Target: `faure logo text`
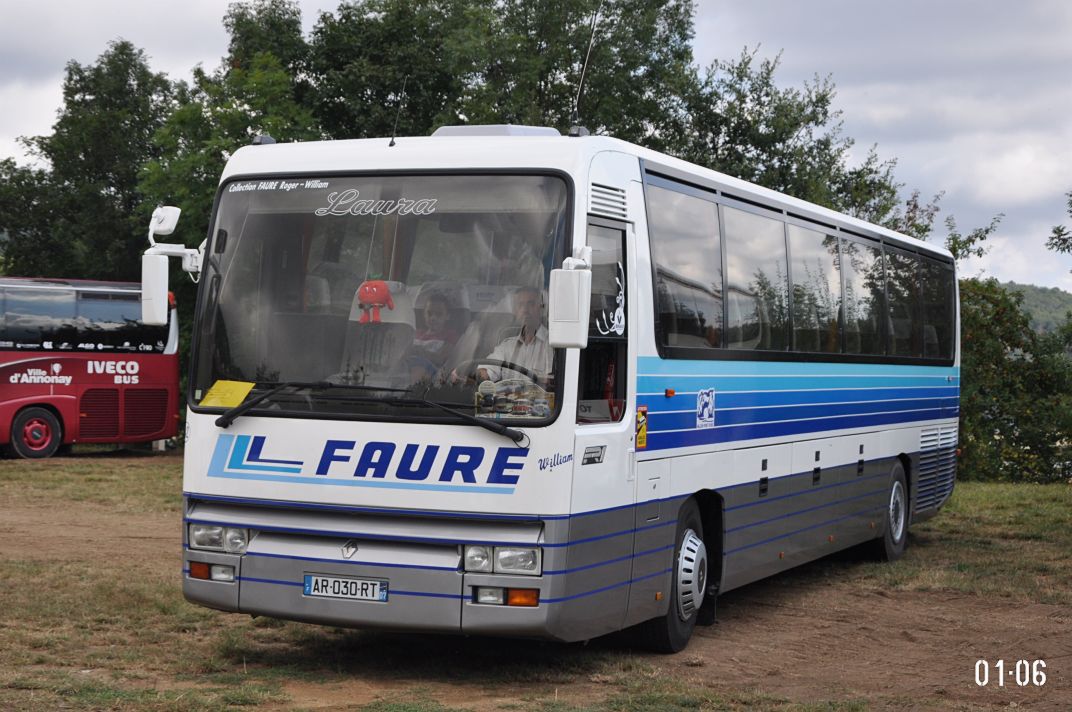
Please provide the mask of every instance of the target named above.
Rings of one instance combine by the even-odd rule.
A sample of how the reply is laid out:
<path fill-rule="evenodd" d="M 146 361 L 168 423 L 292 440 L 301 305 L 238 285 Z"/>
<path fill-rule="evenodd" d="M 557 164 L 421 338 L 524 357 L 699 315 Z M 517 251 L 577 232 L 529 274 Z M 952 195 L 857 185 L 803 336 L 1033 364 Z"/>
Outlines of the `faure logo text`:
<path fill-rule="evenodd" d="M 315 460 L 307 464 L 316 466 L 308 473 L 306 461 L 265 454 L 266 436 L 219 434 L 207 473 L 211 477 L 287 481 L 318 485 L 378 487 L 415 490 L 480 492 L 494 494 L 511 494 L 518 483 L 528 454 L 527 449 L 504 447 L 493 450 L 474 446 L 403 443 L 380 441 L 326 440 Z"/>
<path fill-rule="evenodd" d="M 106 374 L 114 376 L 114 383 L 119 384 L 139 384 L 139 378 L 138 374 L 139 368 L 139 363 L 135 361 L 94 361 L 92 360 L 87 362 L 88 374 Z"/>

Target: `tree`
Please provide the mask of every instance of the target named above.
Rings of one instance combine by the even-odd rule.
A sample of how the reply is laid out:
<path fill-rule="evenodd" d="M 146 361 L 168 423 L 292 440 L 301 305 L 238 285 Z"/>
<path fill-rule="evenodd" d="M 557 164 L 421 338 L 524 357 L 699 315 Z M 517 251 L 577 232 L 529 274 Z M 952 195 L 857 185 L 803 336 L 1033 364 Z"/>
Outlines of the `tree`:
<path fill-rule="evenodd" d="M 337 139 L 391 136 L 398 118 L 398 135 L 428 135 L 437 125 L 463 123 L 460 106 L 468 83 L 473 83 L 478 59 L 487 52 L 488 30 L 493 14 L 490 0 L 361 0 L 339 6 L 337 15 L 322 14 L 311 39 L 310 74 L 316 87 L 312 106 L 327 135 Z"/>
<path fill-rule="evenodd" d="M 480 71 L 480 82 L 469 92 L 462 111 L 472 123 L 514 123 L 552 126 L 566 132 L 572 122 L 572 113 L 590 44 L 591 50 L 579 104 L 579 122 L 595 133 L 605 133 L 660 150 L 675 150 L 685 119 L 683 98 L 696 80 L 690 43 L 694 32 L 692 3 L 684 0 L 621 0 L 609 3 L 596 0 L 505 0 L 497 4 L 489 52 Z"/>
<path fill-rule="evenodd" d="M 1040 337 L 1031 329 L 1027 315 L 1021 309 L 1022 295 L 1004 290 L 997 281 L 971 278 L 960 281 L 962 332 L 962 365 L 960 444 L 962 451 L 959 476 L 970 479 L 1001 479 L 1017 481 L 1058 481 L 1069 477 L 1067 442 L 1072 429 L 1072 364 L 1064 353 L 1069 330 L 1061 334 Z"/>
<path fill-rule="evenodd" d="M 48 170 L 19 166 L 11 159 L 0 160 L 0 234 L 6 235 L 6 241 L 0 243 L 0 274 L 27 275 L 56 275 L 60 265 L 74 263 L 75 245 L 61 237 L 52 230 L 53 216 L 61 202 L 60 194 L 54 190 Z"/>
<path fill-rule="evenodd" d="M 873 147 L 859 166 L 849 167 L 848 160 L 853 140 L 841 135 L 840 112 L 834 109 L 835 88 L 830 78 L 817 78 L 800 89 L 780 88 L 774 81 L 779 59 L 757 61 L 757 50 L 743 51 L 736 61 L 717 61 L 708 67 L 703 77 L 686 97 L 685 109 L 689 117 L 679 155 L 689 161 L 876 223 L 889 218 L 898 202 L 899 185 L 893 180 L 894 161 L 880 161 Z"/>
<path fill-rule="evenodd" d="M 144 213 L 138 210 L 145 200 L 138 187 L 138 172 L 143 163 L 158 155 L 151 138 L 170 110 L 172 86 L 165 76 L 150 71 L 144 52 L 125 41 L 115 41 L 91 66 L 68 62 L 63 88 L 64 103 L 51 135 L 29 139 L 26 143 L 48 167 L 40 170 L 17 168 L 9 161 L 2 169 L 8 203 L 25 210 L 0 219 L 10 238 L 5 250 L 8 269 L 13 273 L 85 278 L 136 279 L 139 272 L 138 254 L 144 241 Z"/>
<path fill-rule="evenodd" d="M 1053 228 L 1047 243 L 1048 248 L 1061 253 L 1072 253 L 1072 230 L 1066 226 L 1062 225 L 1058 225 Z M 1068 215 L 1072 218 L 1072 190 L 1067 194 L 1067 207 Z"/>

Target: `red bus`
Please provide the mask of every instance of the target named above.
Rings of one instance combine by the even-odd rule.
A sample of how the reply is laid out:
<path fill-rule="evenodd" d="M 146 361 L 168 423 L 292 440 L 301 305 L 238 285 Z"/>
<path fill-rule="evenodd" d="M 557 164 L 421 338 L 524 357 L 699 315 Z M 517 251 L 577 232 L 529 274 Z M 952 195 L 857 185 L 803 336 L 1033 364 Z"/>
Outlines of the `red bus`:
<path fill-rule="evenodd" d="M 0 445 L 22 458 L 45 458 L 74 443 L 135 443 L 169 438 L 177 434 L 179 393 L 178 334 L 175 306 L 172 297 L 166 326 L 150 326 L 141 322 L 140 285 L 132 283 L 0 277 Z"/>

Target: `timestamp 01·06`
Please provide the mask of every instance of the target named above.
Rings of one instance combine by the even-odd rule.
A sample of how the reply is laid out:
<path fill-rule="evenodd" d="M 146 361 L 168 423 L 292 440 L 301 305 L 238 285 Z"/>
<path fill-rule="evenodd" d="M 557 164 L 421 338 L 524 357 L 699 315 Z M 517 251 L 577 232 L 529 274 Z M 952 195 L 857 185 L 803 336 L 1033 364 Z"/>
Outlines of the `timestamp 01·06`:
<path fill-rule="evenodd" d="M 1003 688 L 1006 684 L 1006 676 L 1010 681 L 1010 687 L 1013 680 L 1017 686 L 1024 687 L 1031 685 L 1041 688 L 1046 682 L 1045 661 L 1041 660 L 1028 661 L 1024 658 L 1013 663 L 999 659 L 992 664 L 988 660 L 981 659 L 976 662 L 975 669 L 975 681 L 978 686 L 985 687 L 993 681 L 998 686 Z M 991 667 L 995 673 L 991 678 Z"/>

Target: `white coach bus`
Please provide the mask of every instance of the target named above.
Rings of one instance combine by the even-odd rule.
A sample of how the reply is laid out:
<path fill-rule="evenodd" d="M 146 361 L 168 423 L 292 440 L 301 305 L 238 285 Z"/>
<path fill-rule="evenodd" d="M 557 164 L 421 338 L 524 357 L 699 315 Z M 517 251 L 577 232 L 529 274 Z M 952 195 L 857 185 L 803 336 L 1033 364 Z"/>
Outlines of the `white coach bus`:
<path fill-rule="evenodd" d="M 695 625 L 713 622 L 716 595 L 845 547 L 868 543 L 890 560 L 902 554 L 910 524 L 938 512 L 954 486 L 959 390 L 958 306 L 954 264 L 949 252 L 879 227 L 619 140 L 532 127 L 443 127 L 431 137 L 256 145 L 237 150 L 222 175 L 208 237 L 200 252 L 186 250 L 185 268 L 201 272 L 189 383 L 184 476 L 184 594 L 190 601 L 222 610 L 341 626 L 580 640 L 637 625 L 656 650 L 685 648 Z M 166 284 L 166 258 L 184 250 L 158 244 L 142 259 L 147 315 Z M 157 235 L 171 230 L 176 216 L 155 215 Z"/>

